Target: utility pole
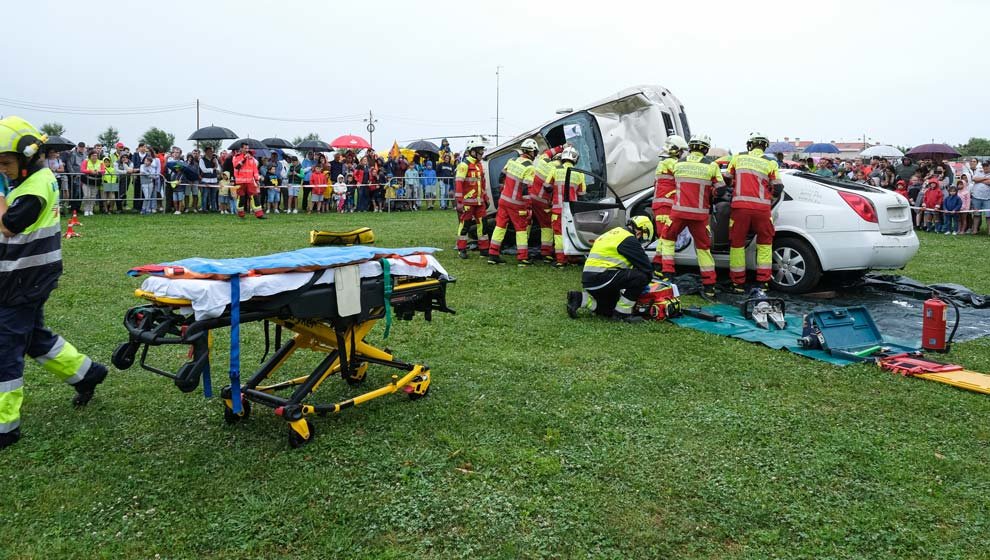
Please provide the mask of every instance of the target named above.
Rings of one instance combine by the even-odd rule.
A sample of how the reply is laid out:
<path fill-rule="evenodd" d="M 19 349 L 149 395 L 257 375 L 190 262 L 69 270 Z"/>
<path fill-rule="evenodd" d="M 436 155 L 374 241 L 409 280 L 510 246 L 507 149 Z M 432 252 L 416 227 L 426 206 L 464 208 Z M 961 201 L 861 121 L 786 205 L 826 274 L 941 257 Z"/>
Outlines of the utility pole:
<path fill-rule="evenodd" d="M 376 128 L 374 123 L 377 123 L 377 119 L 374 119 L 373 115 L 372 110 L 369 109 L 369 117 L 362 120 L 368 123 L 366 129 L 369 134 L 369 144 L 373 146 L 373 134 Z"/>
<path fill-rule="evenodd" d="M 196 129 L 198 130 L 200 127 L 200 101 L 197 97 L 196 102 Z"/>
<path fill-rule="evenodd" d="M 496 124 L 495 145 L 498 146 L 499 142 L 500 100 L 500 70 L 502 66 L 497 64 L 496 69 Z"/>

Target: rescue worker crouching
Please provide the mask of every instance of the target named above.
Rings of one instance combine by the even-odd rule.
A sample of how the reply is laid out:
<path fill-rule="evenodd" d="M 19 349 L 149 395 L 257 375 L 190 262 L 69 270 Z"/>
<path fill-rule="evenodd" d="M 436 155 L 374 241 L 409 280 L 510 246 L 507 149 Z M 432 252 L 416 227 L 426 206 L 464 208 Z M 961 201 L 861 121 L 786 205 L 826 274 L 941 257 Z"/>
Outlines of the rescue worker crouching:
<path fill-rule="evenodd" d="M 655 174 L 655 191 L 651 206 L 655 222 L 657 239 L 661 239 L 671 223 L 670 213 L 676 191 L 676 184 L 674 180 L 674 167 L 684 152 L 688 149 L 688 145 L 684 138 L 678 135 L 672 135 L 665 141 L 661 155 L 661 160 L 658 164 Z M 653 260 L 653 269 L 658 278 L 662 278 L 662 256 L 660 251 L 656 251 Z"/>
<path fill-rule="evenodd" d="M 485 187 L 484 172 L 481 160 L 485 148 L 480 139 L 470 139 L 465 150 L 465 156 L 457 166 L 455 173 L 455 207 L 458 214 L 458 229 L 456 246 L 458 251 L 458 256 L 463 259 L 468 258 L 467 251 L 467 227 L 473 222 L 476 226 L 479 253 L 483 256 L 487 256 L 489 249 L 489 239 L 484 233 L 484 219 L 487 211 L 488 197 Z"/>
<path fill-rule="evenodd" d="M 503 185 L 499 199 L 495 226 L 489 247 L 488 264 L 505 264 L 504 260 L 500 257 L 501 245 L 507 230 L 507 226 L 510 222 L 515 230 L 518 266 L 531 266 L 528 249 L 529 225 L 531 218 L 529 187 L 532 183 L 535 172 L 533 161 L 538 151 L 537 142 L 531 138 L 521 143 L 518 157 L 511 160 L 506 164 Z"/>
<path fill-rule="evenodd" d="M 676 240 L 680 232 L 687 228 L 693 238 L 703 286 L 703 296 L 710 298 L 716 297 L 714 288 L 716 280 L 715 265 L 710 249 L 711 241 L 709 218 L 712 197 L 716 188 L 724 183 L 718 164 L 706 160 L 705 155 L 712 144 L 707 135 L 695 135 L 688 143 L 690 152 L 683 161 L 677 162 L 674 167 L 674 179 L 676 187 L 675 199 L 671 209 L 671 222 L 661 239 L 662 273 L 659 279 L 665 281 L 666 275 L 675 273 L 674 257 Z"/>
<path fill-rule="evenodd" d="M 107 376 L 107 368 L 78 352 L 74 346 L 44 327 L 44 305 L 62 272 L 61 237 L 59 218 L 59 185 L 55 176 L 39 157 L 40 148 L 46 140 L 45 135 L 23 119 L 12 116 L 0 120 L 0 181 L 4 184 L 0 196 L 0 325 L 0 450 L 16 442 L 20 439 L 20 411 L 23 399 L 24 355 L 30 356 L 49 372 L 73 386 L 76 392 L 73 403 L 82 407 L 92 399 L 95 388 Z M 7 193 L 6 184 L 9 179 L 11 188 Z"/>
<path fill-rule="evenodd" d="M 747 141 L 747 153 L 733 156 L 726 171 L 733 179 L 733 184 L 729 228 L 730 251 L 729 256 L 732 293 L 745 294 L 746 270 L 745 248 L 748 234 L 752 231 L 756 234 L 757 251 L 756 256 L 756 280 L 764 290 L 768 289 L 772 270 L 772 247 L 775 231 L 772 219 L 772 204 L 774 199 L 780 196 L 783 186 L 779 178 L 779 168 L 777 162 L 764 158 L 764 151 L 769 145 L 769 139 L 761 133 L 752 133 Z"/>
<path fill-rule="evenodd" d="M 564 252 L 563 244 L 562 217 L 564 204 L 573 200 L 586 192 L 586 182 L 584 173 L 572 170 L 568 181 L 568 170 L 576 164 L 579 158 L 578 150 L 572 146 L 566 146 L 559 155 L 561 165 L 554 170 L 552 181 L 544 185 L 544 189 L 551 192 L 552 205 L 551 210 L 551 220 L 554 243 L 555 261 L 554 268 L 564 268 L 567 264 L 567 258 Z"/>
<path fill-rule="evenodd" d="M 579 310 L 587 309 L 595 314 L 626 322 L 641 322 L 643 318 L 633 313 L 636 300 L 650 283 L 652 270 L 649 258 L 640 241 L 652 239 L 654 232 L 653 222 L 647 216 L 634 216 L 625 227 L 614 228 L 596 239 L 586 260 L 582 275 L 583 292 L 569 291 L 567 298 L 567 312 L 570 317 L 577 318 Z"/>

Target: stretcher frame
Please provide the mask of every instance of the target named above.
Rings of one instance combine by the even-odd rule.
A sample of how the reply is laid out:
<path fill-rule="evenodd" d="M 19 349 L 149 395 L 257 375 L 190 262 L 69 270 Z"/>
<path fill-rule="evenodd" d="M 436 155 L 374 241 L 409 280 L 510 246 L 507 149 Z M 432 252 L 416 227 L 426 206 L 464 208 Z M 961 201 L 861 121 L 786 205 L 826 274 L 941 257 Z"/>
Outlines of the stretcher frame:
<path fill-rule="evenodd" d="M 445 277 L 392 277 L 395 284 L 390 296 L 377 301 L 375 285 L 381 278 L 362 278 L 362 301 L 369 296 L 373 303 L 359 314 L 351 317 L 330 316 L 298 316 L 293 312 L 310 306 L 291 304 L 292 298 L 311 288 L 318 277 L 318 272 L 306 287 L 269 298 L 241 303 L 240 324 L 265 321 L 266 352 L 261 365 L 240 388 L 241 412 L 234 413 L 231 386 L 222 387 L 220 395 L 224 403 L 224 420 L 231 424 L 247 419 L 251 412 L 251 403 L 269 407 L 289 424 L 289 444 L 294 448 L 310 442 L 315 434 L 314 425 L 306 418 L 313 415 L 325 416 L 401 390 L 413 401 L 429 394 L 431 375 L 429 366 L 398 361 L 389 349 L 378 349 L 364 340 L 379 320 L 386 318 L 389 305 L 398 319 L 410 321 L 419 310 L 429 322 L 433 311 L 455 313 L 446 305 L 446 285 L 455 280 Z M 181 392 L 194 392 L 202 379 L 205 393 L 210 396 L 210 368 L 211 330 L 232 326 L 230 314 L 198 321 L 181 310 L 192 305 L 189 300 L 159 296 L 139 289 L 134 294 L 150 303 L 130 308 L 123 319 L 130 338 L 115 350 L 112 361 L 118 369 L 129 369 L 140 351 L 139 364 L 143 369 L 172 379 Z M 330 377 L 336 375 L 353 387 L 364 383 L 369 363 L 400 370 L 385 385 L 339 402 L 310 404 L 306 401 Z M 300 349 L 327 354 L 310 374 L 270 384 L 264 384 Z M 149 347 L 164 345 L 189 345 L 191 358 L 173 373 L 147 363 Z M 269 323 L 275 325 L 275 353 L 268 358 Z M 326 296 L 324 305 L 333 297 L 333 284 L 317 286 Z M 281 343 L 282 330 L 294 333 L 286 343 Z M 291 389 L 289 396 L 276 394 Z"/>

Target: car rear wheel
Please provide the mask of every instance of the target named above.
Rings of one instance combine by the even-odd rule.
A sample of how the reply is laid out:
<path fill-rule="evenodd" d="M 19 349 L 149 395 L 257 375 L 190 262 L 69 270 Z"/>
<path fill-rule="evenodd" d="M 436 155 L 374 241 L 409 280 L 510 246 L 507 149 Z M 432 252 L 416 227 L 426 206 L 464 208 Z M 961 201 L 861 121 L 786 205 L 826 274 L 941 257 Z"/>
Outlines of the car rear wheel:
<path fill-rule="evenodd" d="M 802 293 L 810 291 L 819 283 L 822 273 L 821 266 L 814 250 L 808 243 L 801 239 L 793 237 L 786 237 L 775 240 L 773 248 L 771 285 L 773 289 L 788 293 Z"/>

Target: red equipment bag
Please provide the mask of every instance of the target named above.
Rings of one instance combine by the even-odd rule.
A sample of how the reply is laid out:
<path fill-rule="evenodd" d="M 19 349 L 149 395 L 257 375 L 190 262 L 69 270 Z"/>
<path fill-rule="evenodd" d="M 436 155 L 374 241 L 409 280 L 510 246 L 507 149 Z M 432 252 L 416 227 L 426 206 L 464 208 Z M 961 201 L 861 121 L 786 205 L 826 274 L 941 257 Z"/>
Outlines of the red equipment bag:
<path fill-rule="evenodd" d="M 660 321 L 681 315 L 677 288 L 673 285 L 655 281 L 650 283 L 637 300 L 635 308 L 636 312 L 652 320 Z"/>

